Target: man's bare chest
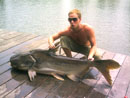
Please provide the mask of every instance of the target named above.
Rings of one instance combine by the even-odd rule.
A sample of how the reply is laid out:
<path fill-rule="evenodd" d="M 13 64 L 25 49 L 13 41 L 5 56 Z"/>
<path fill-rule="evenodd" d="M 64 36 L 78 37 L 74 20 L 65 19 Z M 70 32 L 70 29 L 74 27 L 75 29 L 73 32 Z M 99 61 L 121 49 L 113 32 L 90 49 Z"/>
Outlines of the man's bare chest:
<path fill-rule="evenodd" d="M 78 43 L 82 44 L 86 44 L 87 41 L 88 43 L 88 38 L 86 34 L 85 35 L 83 31 L 83 33 L 81 32 L 82 33 L 78 32 L 80 33 L 75 33 L 71 34 L 71 38 L 77 42 Z"/>

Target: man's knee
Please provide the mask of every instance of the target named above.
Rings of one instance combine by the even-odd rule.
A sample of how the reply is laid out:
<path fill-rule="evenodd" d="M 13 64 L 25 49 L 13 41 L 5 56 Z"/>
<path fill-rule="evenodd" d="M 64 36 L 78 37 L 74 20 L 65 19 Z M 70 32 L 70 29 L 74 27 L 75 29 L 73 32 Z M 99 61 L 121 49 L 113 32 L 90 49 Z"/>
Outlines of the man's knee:
<path fill-rule="evenodd" d="M 69 41 L 70 42 L 71 42 L 69 37 L 65 36 L 62 36 L 60 39 L 60 43 L 62 48 L 65 48 L 70 49 Z"/>
<path fill-rule="evenodd" d="M 70 38 L 66 36 L 61 36 L 60 39 L 61 44 L 62 42 L 66 43 L 64 42 L 69 42 L 67 41 L 71 39 Z"/>

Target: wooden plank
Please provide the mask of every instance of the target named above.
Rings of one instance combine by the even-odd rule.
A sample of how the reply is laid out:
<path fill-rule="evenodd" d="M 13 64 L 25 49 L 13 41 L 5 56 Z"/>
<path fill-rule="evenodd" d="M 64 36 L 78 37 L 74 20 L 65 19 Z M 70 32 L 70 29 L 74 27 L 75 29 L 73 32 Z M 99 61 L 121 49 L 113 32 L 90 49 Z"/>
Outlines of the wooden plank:
<path fill-rule="evenodd" d="M 9 32 L 9 31 L 2 29 L 0 29 L 0 35 L 4 34 L 8 34 Z"/>
<path fill-rule="evenodd" d="M 99 71 L 96 71 L 98 70 L 94 68 L 93 70 L 92 68 L 92 71 L 95 71 L 93 72 L 86 73 L 89 74 L 86 80 L 85 78 L 82 82 L 87 85 L 94 87 L 97 82 L 100 78 L 101 74 L 100 75 Z M 91 70 L 90 70 L 90 71 L 91 71 Z"/>
<path fill-rule="evenodd" d="M 0 85 L 1 85 L 8 81 L 14 77 L 16 76 L 16 72 L 14 70 L 13 72 L 10 70 L 7 71 L 0 75 Z"/>
<path fill-rule="evenodd" d="M 0 66 L 1 66 L 6 63 L 9 62 L 10 58 L 10 57 L 14 55 L 14 53 L 11 54 L 3 58 L 0 58 Z"/>
<path fill-rule="evenodd" d="M 72 81 L 68 79 L 65 79 L 62 84 L 58 87 L 56 88 L 58 89 L 56 89 L 50 93 L 47 97 L 48 98 L 52 98 L 56 95 L 61 97 L 64 98 L 68 98 L 68 97 L 72 92 L 72 91 L 79 86 L 76 86 L 80 84 L 77 82 Z"/>
<path fill-rule="evenodd" d="M 39 49 L 48 49 L 48 42 L 47 42 L 43 44 L 42 44 L 38 47 L 36 48 Z"/>
<path fill-rule="evenodd" d="M 14 38 L 23 34 L 25 34 L 21 32 L 11 31 L 12 32 L 5 33 L 0 35 L 0 38 L 4 39 L 4 41 L 6 41 L 10 39 Z"/>
<path fill-rule="evenodd" d="M 28 34 L 29 35 L 24 35 L 19 37 L 21 38 L 17 37 L 16 36 L 17 39 L 9 41 L 7 44 L 1 46 L 0 51 L 1 52 L 7 49 L 19 44 L 31 39 L 35 37 L 36 37 L 36 35 L 32 35 Z"/>
<path fill-rule="evenodd" d="M 1 29 L 0 32 L 0 44 L 4 41 L 5 41 L 2 36 L 4 33 L 4 35 L 9 33 L 9 32 Z"/>
<path fill-rule="evenodd" d="M 47 77 L 49 78 L 45 79 L 47 80 L 43 82 L 37 89 L 33 90 L 30 94 L 25 97 L 26 98 L 45 98 L 51 91 L 52 90 L 56 89 L 58 85 L 59 86 L 62 82 L 62 81 L 56 79 L 50 76 Z"/>
<path fill-rule="evenodd" d="M 62 97 L 58 95 L 52 94 L 46 97 L 43 98 L 66 98 L 67 97 Z M 40 97 L 42 98 L 44 97 Z"/>
<path fill-rule="evenodd" d="M 20 85 L 16 87 L 18 88 L 13 89 L 10 93 L 9 93 L 4 97 L 7 98 L 23 98 L 33 91 L 35 89 L 41 85 L 41 84 L 45 82 L 46 79 L 44 75 L 42 78 L 41 74 L 39 77 L 39 75 L 36 77 L 35 78 L 31 83 L 27 78 L 27 81 L 23 81 L 25 82 Z"/>
<path fill-rule="evenodd" d="M 3 32 L 3 29 L 0 29 L 0 34 L 4 33 Z"/>
<path fill-rule="evenodd" d="M 1 44 L 4 40 L 5 39 L 0 38 L 0 42 Z"/>
<path fill-rule="evenodd" d="M 105 56 L 104 55 L 107 51 L 103 49 L 99 48 L 97 48 L 98 53 L 101 55 L 102 59 L 105 59 Z"/>
<path fill-rule="evenodd" d="M 10 80 L 11 81 L 8 81 L 2 85 L 1 85 L 0 89 L 1 87 L 2 89 L 0 93 L 0 97 L 2 98 L 6 98 L 4 97 L 11 92 L 13 91 L 11 90 L 13 90 L 23 83 L 26 82 L 24 81 L 28 79 L 27 76 L 23 75 L 25 74 L 20 74 L 18 75 Z M 7 98 L 9 98 L 8 96 Z M 11 96 L 10 98 L 12 98 Z"/>
<path fill-rule="evenodd" d="M 4 39 L 4 37 L 2 37 L 4 39 L 4 41 L 0 43 L 0 46 L 3 46 L 9 44 L 9 43 L 14 41 L 14 42 L 18 40 L 20 40 L 23 39 L 24 37 L 29 36 L 29 34 L 24 34 L 24 33 L 19 36 L 10 39 L 7 39 L 6 38 Z M 4 35 L 4 36 L 8 36 L 8 35 Z M 6 39 L 6 40 L 5 40 Z"/>
<path fill-rule="evenodd" d="M 30 44 L 31 43 L 32 43 L 37 40 L 41 39 L 41 36 L 36 36 L 36 37 L 27 41 L 17 45 L 2 52 L 0 52 L 0 59 L 6 56 L 19 49 L 25 46 Z"/>
<path fill-rule="evenodd" d="M 129 81 L 128 91 L 127 89 L 126 96 L 128 98 L 130 98 L 130 83 Z"/>
<path fill-rule="evenodd" d="M 92 86 L 89 85 L 87 85 L 83 83 L 79 83 L 79 84 L 75 85 L 75 88 L 72 90 L 72 94 L 69 95 L 67 98 L 86 98 L 85 95 L 88 95 L 90 92 L 92 88 Z M 66 97 L 65 98 L 66 98 Z"/>
<path fill-rule="evenodd" d="M 100 97 L 98 98 L 104 98 L 104 94 L 105 96 L 107 91 L 110 87 L 109 88 L 108 84 L 105 79 L 102 75 L 103 74 L 99 74 L 98 78 L 99 76 L 99 79 L 93 83 L 93 88 L 90 93 L 91 94 L 86 95 L 86 97 L 91 98 L 95 98 L 96 95 L 98 97 L 96 98 Z M 104 56 L 103 54 L 103 59 L 112 59 L 113 58 L 115 54 L 111 52 L 105 51 Z"/>
<path fill-rule="evenodd" d="M 39 49 L 49 49 L 48 46 L 49 46 L 48 43 L 48 38 L 43 38 L 46 40 L 44 44 L 42 44 L 38 47 L 36 48 Z M 55 43 L 56 43 L 60 41 L 59 39 L 54 42 Z M 44 37 L 44 36 L 43 35 L 43 37 Z"/>
<path fill-rule="evenodd" d="M 130 79 L 130 74 L 128 74 L 130 71 L 130 57 L 127 57 L 125 61 L 122 66 L 117 78 L 116 79 L 112 88 L 108 96 L 108 98 L 123 98 L 127 92 L 127 89 L 129 85 Z"/>
<path fill-rule="evenodd" d="M 0 68 L 0 75 L 11 68 L 10 64 L 8 63 L 1 65 Z"/>
<path fill-rule="evenodd" d="M 85 98 L 107 98 L 105 97 L 107 96 L 97 91 L 93 91 L 93 95 L 91 92 L 92 95 L 90 96 L 86 95 Z M 87 96 L 88 96 L 89 97 L 87 97 Z"/>
<path fill-rule="evenodd" d="M 79 59 L 85 56 L 83 54 L 72 52 L 74 53 L 73 56 L 74 58 L 78 58 Z"/>
<path fill-rule="evenodd" d="M 47 39 L 46 38 L 45 39 L 43 35 L 41 38 L 41 39 L 35 41 L 35 42 L 28 44 L 30 45 L 25 46 L 21 49 L 18 50 L 25 52 L 28 51 L 35 49 L 39 49 L 37 48 L 41 46 L 41 45 L 45 45 L 47 43 Z"/>
<path fill-rule="evenodd" d="M 113 60 L 117 61 L 122 67 L 122 65 L 126 57 L 126 55 L 121 54 L 117 53 L 113 59 Z M 113 81 L 111 82 L 114 82 L 119 72 L 120 68 L 116 69 L 110 71 L 111 77 Z"/>

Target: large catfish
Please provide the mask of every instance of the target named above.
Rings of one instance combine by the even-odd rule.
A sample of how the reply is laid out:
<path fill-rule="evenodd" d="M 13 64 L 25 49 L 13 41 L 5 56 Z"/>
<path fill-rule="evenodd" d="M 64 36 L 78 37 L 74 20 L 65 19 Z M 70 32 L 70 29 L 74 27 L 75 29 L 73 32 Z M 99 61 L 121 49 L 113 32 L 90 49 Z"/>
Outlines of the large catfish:
<path fill-rule="evenodd" d="M 83 60 L 74 58 L 70 58 L 68 57 L 55 55 L 51 50 L 41 50 L 38 49 L 30 51 L 27 53 L 20 53 L 16 55 L 11 57 L 10 59 L 11 65 L 12 67 L 21 70 L 27 70 L 28 72 L 29 77 L 31 81 L 33 80 L 36 73 L 47 74 L 51 75 L 60 80 L 64 80 L 65 79 L 61 76 L 65 75 L 70 79 L 74 81 L 78 81 L 84 79 L 84 78 L 90 67 L 96 67 L 103 75 L 109 84 L 112 85 L 112 82 L 111 77 L 109 71 L 111 69 L 115 69 L 120 67 L 119 63 L 113 60 L 94 60 L 96 61 Z"/>

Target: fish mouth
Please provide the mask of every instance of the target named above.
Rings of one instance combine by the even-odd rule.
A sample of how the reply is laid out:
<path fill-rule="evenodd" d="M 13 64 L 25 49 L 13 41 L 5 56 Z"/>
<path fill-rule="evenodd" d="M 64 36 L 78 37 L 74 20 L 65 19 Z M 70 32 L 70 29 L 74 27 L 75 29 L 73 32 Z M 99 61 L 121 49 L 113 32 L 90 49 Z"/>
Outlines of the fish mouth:
<path fill-rule="evenodd" d="M 17 68 L 17 65 L 10 65 L 14 68 Z"/>
<path fill-rule="evenodd" d="M 28 70 L 29 68 L 28 67 L 23 65 L 18 65 L 20 66 L 13 64 L 10 65 L 15 69 L 24 70 Z"/>
<path fill-rule="evenodd" d="M 28 70 L 30 68 L 26 67 L 17 67 L 17 69 L 22 70 Z"/>

